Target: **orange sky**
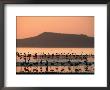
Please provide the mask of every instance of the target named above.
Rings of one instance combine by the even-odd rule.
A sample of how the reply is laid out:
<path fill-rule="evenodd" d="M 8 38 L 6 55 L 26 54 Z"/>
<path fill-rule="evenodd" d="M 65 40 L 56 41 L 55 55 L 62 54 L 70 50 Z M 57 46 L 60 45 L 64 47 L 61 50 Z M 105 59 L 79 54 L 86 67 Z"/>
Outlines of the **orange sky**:
<path fill-rule="evenodd" d="M 92 16 L 84 16 L 86 17 L 82 16 L 83 17 L 79 16 L 54 16 L 56 17 L 50 16 L 52 17 L 48 16 L 18 16 L 16 17 L 17 33 L 17 39 L 32 37 L 40 34 L 43 32 L 53 32 L 60 33 L 75 34 L 85 34 L 89 36 L 94 36 L 94 17 Z"/>

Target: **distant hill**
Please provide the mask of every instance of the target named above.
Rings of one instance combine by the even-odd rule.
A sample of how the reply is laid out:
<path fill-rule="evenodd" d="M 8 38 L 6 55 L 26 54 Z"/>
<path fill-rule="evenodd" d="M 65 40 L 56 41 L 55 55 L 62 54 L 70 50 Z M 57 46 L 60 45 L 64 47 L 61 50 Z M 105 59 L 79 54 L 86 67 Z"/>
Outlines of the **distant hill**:
<path fill-rule="evenodd" d="M 90 48 L 94 47 L 94 37 L 89 37 L 85 35 L 81 34 L 82 35 L 70 34 L 55 33 L 51 32 L 45 32 L 37 36 L 23 39 L 17 39 L 17 47 L 39 47 L 48 48 L 57 47 L 55 48 L 59 47 L 60 49 L 60 47 L 64 48 L 68 47 L 75 48 Z"/>

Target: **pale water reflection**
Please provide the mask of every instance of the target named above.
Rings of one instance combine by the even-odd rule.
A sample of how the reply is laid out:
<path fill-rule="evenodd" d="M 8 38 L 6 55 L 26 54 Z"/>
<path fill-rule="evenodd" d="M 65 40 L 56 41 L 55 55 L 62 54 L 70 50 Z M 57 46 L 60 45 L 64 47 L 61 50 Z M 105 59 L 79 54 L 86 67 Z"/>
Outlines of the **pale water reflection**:
<path fill-rule="evenodd" d="M 94 71 L 94 48 L 17 48 L 16 52 L 19 54 L 16 56 L 17 61 L 16 59 L 17 66 L 16 69 L 17 74 L 26 74 L 31 73 L 31 74 L 35 73 L 33 74 L 42 73 L 72 73 L 92 73 L 93 75 Z M 38 58 L 38 56 L 40 56 L 41 55 L 46 55 L 46 56 L 50 55 L 50 56 L 54 55 L 54 56 L 52 59 L 51 57 L 47 58 L 41 57 L 43 58 Z M 78 57 L 81 55 L 85 57 L 83 58 L 74 58 L 71 56 L 73 56 L 76 55 Z M 34 61 L 33 57 L 37 52 L 37 59 L 35 60 Z M 57 56 L 57 55 L 61 56 L 59 57 L 61 58 L 53 58 Z M 29 59 L 29 57 L 30 53 L 31 55 Z M 56 66 L 56 63 L 60 63 L 58 64 Z M 60 57 L 65 56 L 62 58 Z M 52 63 L 54 62 L 55 64 Z M 70 57 L 67 57 L 68 56 Z M 46 61 L 48 62 L 45 62 Z"/>

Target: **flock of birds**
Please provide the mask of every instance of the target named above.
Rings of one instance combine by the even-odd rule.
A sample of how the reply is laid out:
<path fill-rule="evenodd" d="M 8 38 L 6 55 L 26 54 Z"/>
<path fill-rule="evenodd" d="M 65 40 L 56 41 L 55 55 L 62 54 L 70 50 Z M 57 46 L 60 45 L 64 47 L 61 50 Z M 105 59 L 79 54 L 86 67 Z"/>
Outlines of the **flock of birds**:
<path fill-rule="evenodd" d="M 94 55 L 92 54 L 84 54 L 78 55 L 74 53 L 66 53 L 68 54 L 63 53 L 47 54 L 44 53 L 39 55 L 37 53 L 33 54 L 30 54 L 28 51 L 28 54 L 24 53 L 22 53 L 16 52 L 16 57 L 17 59 L 16 64 L 17 68 L 20 68 L 19 70 L 17 69 L 17 74 L 30 74 L 31 72 L 31 74 L 35 73 L 33 74 L 39 73 L 43 74 L 44 72 L 44 74 L 48 73 L 52 74 L 56 73 L 54 74 L 60 73 L 58 74 L 66 73 L 64 74 L 69 73 L 89 73 L 93 74 L 94 72 Z M 91 58 L 93 61 L 88 60 Z"/>

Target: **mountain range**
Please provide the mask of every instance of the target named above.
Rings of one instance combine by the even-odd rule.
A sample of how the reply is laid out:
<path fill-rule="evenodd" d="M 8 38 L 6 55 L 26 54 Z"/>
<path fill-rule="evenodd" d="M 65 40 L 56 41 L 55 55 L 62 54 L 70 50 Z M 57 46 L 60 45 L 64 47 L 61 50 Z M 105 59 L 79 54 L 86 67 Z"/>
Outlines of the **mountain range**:
<path fill-rule="evenodd" d="M 81 35 L 73 34 L 68 34 L 58 33 L 48 32 L 44 32 L 40 34 L 40 35 L 28 38 L 21 39 L 17 39 L 16 46 L 19 47 L 33 47 L 48 48 L 55 48 L 53 47 L 58 48 L 93 48 L 94 46 L 94 37 L 90 37 L 86 35 L 82 34 Z"/>

